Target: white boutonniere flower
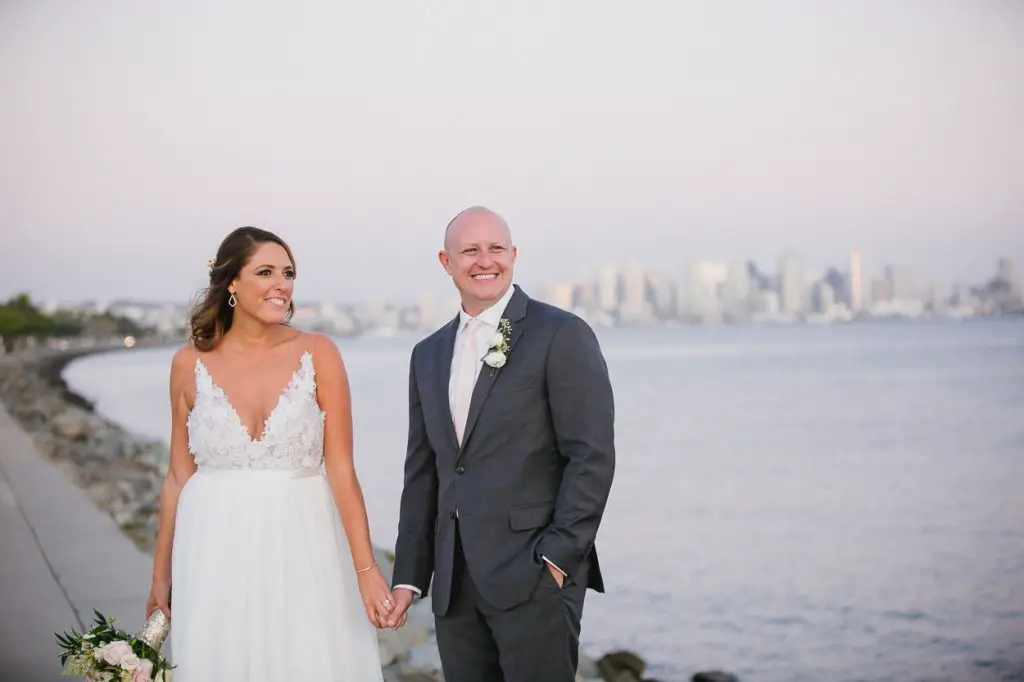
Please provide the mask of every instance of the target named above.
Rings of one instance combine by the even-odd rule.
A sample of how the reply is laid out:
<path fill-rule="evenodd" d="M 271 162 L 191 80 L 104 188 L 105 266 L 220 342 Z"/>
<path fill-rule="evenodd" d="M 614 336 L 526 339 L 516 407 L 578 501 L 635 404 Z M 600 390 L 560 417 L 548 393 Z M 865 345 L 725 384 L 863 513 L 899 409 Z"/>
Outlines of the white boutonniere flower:
<path fill-rule="evenodd" d="M 488 351 L 482 359 L 483 362 L 494 370 L 499 369 L 506 364 L 509 350 L 509 343 L 511 331 L 511 322 L 506 318 L 502 318 L 499 323 L 498 330 L 491 339 L 489 343 Z"/>

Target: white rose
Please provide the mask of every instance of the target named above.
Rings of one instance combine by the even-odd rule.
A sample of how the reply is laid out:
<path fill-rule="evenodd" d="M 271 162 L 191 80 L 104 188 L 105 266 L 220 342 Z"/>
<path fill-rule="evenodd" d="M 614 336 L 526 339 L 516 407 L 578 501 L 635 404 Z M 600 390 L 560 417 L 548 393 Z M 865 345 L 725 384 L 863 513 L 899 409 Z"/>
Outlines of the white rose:
<path fill-rule="evenodd" d="M 139 665 L 139 658 L 132 652 L 123 656 L 120 662 L 120 666 L 123 670 L 132 671 Z"/>
<path fill-rule="evenodd" d="M 505 340 L 503 336 L 500 332 L 496 332 L 491 338 L 489 342 L 489 347 L 497 347 L 503 344 Z"/>
<path fill-rule="evenodd" d="M 126 642 L 122 640 L 118 640 L 109 643 L 102 648 L 102 660 L 111 665 L 117 666 L 126 655 L 133 655 L 130 645 Z"/>
<path fill-rule="evenodd" d="M 500 368 L 504 366 L 506 362 L 506 357 L 503 353 L 497 352 L 491 352 L 486 355 L 484 359 L 485 363 L 494 368 Z"/>

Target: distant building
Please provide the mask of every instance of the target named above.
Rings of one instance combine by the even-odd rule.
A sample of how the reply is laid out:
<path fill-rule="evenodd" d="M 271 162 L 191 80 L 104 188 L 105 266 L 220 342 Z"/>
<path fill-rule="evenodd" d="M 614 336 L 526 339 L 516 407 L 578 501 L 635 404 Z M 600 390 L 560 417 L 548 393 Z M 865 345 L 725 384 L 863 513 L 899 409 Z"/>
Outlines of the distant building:
<path fill-rule="evenodd" d="M 735 321 L 744 319 L 748 316 L 750 309 L 751 280 L 748 266 L 745 262 L 735 261 L 727 264 L 726 277 L 720 288 L 722 309 L 725 314 Z"/>
<path fill-rule="evenodd" d="M 650 315 L 647 297 L 647 276 L 644 266 L 635 262 L 628 265 L 625 271 L 623 282 L 623 296 L 620 308 L 621 318 L 626 322 L 641 322 L 649 319 Z"/>
<path fill-rule="evenodd" d="M 1016 276 L 1014 262 L 1009 259 L 1003 258 L 998 261 L 997 274 L 997 279 L 1007 283 L 1011 292 L 1019 296 L 1024 288 L 1021 281 Z"/>
<path fill-rule="evenodd" d="M 848 298 L 847 302 L 851 311 L 855 313 L 860 311 L 863 306 L 863 294 L 862 263 L 860 251 L 851 251 L 849 260 L 848 283 Z"/>
<path fill-rule="evenodd" d="M 779 295 L 782 313 L 794 315 L 798 315 L 806 312 L 806 297 L 807 289 L 802 265 L 799 259 L 793 252 L 784 254 L 780 259 L 778 268 L 779 280 Z"/>
<path fill-rule="evenodd" d="M 676 304 L 680 317 L 693 321 L 718 321 L 722 314 L 722 304 L 720 294 L 729 276 L 729 264 L 723 261 L 696 261 L 687 264 L 684 268 L 677 291 Z"/>
<path fill-rule="evenodd" d="M 598 292 L 598 301 L 600 309 L 607 313 L 611 313 L 617 311 L 619 307 L 621 299 L 620 288 L 620 281 L 621 277 L 618 267 L 611 265 L 607 265 L 602 267 L 599 273 L 597 286 Z"/>
<path fill-rule="evenodd" d="M 885 268 L 885 277 L 889 288 L 890 300 L 897 301 L 914 301 L 920 298 L 917 294 L 914 285 L 912 272 L 908 267 L 890 265 Z"/>
<path fill-rule="evenodd" d="M 569 283 L 557 282 L 544 284 L 541 288 L 541 291 L 538 297 L 542 301 L 566 311 L 572 311 L 574 307 L 573 294 L 573 285 Z"/>
<path fill-rule="evenodd" d="M 648 277 L 648 289 L 650 304 L 654 315 L 661 320 L 672 316 L 675 308 L 674 301 L 674 286 L 672 280 L 667 274 L 660 272 L 649 272 Z"/>
<path fill-rule="evenodd" d="M 872 306 L 878 304 L 891 302 L 893 298 L 891 284 L 887 279 L 874 279 L 871 283 L 871 300 Z"/>
<path fill-rule="evenodd" d="M 811 303 L 813 312 L 825 315 L 830 315 L 835 313 L 837 300 L 835 291 L 826 281 L 818 281 L 812 288 L 812 299 Z"/>

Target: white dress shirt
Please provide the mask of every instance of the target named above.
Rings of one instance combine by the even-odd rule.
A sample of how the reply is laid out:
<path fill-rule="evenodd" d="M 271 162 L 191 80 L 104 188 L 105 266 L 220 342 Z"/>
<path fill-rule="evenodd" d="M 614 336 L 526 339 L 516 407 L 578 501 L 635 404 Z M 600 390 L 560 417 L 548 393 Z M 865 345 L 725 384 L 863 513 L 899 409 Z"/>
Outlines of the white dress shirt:
<path fill-rule="evenodd" d="M 480 359 L 476 364 L 476 373 L 474 377 L 474 386 L 483 365 L 482 360 L 489 349 L 491 340 L 498 331 L 498 327 L 503 314 L 514 292 L 514 288 L 511 284 L 504 295 L 494 304 L 479 314 L 475 319 L 482 323 L 482 327 L 476 338 L 476 356 Z M 464 345 L 460 341 L 465 333 L 468 324 L 473 318 L 460 307 L 459 323 L 454 344 L 454 349 L 450 372 L 448 393 L 450 407 L 453 412 L 457 382 L 457 368 Z M 395 588 L 407 588 L 419 595 L 423 593 L 417 587 L 410 585 L 396 585 Z M 545 557 L 541 558 L 564 575 L 568 575 Z"/>
<path fill-rule="evenodd" d="M 473 381 L 474 385 L 483 366 L 482 359 L 490 348 L 490 341 L 498 331 L 498 327 L 503 314 L 514 292 L 514 288 L 510 285 L 507 291 L 495 304 L 483 311 L 475 318 L 481 325 L 481 329 L 476 338 L 476 356 L 479 361 L 475 364 L 476 370 Z M 464 346 L 461 342 L 470 321 L 475 319 L 460 308 L 459 325 L 456 335 L 453 355 L 450 371 L 448 395 L 451 409 L 454 411 L 455 394 L 457 382 L 457 368 L 460 361 Z"/>

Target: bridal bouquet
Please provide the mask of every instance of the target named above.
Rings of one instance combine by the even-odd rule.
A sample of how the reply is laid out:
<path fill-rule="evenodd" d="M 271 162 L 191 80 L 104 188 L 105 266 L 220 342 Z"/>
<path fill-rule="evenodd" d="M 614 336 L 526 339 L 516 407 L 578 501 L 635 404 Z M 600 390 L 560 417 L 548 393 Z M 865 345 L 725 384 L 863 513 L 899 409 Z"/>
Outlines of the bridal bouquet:
<path fill-rule="evenodd" d="M 169 630 L 167 618 L 160 610 L 155 611 L 141 631 L 134 636 L 114 627 L 114 619 L 106 617 L 94 610 L 95 620 L 92 629 L 84 633 L 71 632 L 55 635 L 62 650 L 60 657 L 64 675 L 81 677 L 90 682 L 170 682 L 172 665 L 158 652 Z"/>

